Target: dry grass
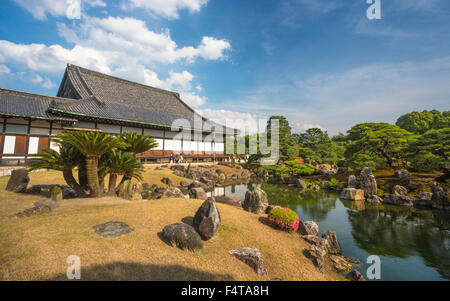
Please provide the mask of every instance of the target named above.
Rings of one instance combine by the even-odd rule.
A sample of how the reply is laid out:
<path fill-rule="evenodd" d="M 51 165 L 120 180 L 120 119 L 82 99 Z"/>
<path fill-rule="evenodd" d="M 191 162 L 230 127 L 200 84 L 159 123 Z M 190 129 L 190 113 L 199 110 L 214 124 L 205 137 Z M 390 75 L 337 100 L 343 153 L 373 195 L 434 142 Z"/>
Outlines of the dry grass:
<path fill-rule="evenodd" d="M 328 270 L 322 275 L 302 253 L 307 244 L 296 234 L 289 234 L 272 228 L 262 223 L 263 216 L 249 213 L 238 208 L 222 204 L 218 204 L 222 219 L 222 225 L 214 238 L 204 244 L 204 250 L 195 252 L 184 251 L 167 245 L 157 235 L 165 225 L 180 222 L 190 223 L 194 214 L 201 204 L 201 200 L 183 199 L 164 199 L 145 202 L 129 202 L 114 198 L 106 199 L 63 200 L 59 209 L 47 214 L 25 218 L 0 218 L 0 280 L 66 280 L 67 258 L 70 254 L 78 255 L 81 259 L 81 279 L 110 280 L 267 280 L 276 277 L 286 280 L 335 280 L 341 277 Z M 241 247 L 252 247 L 261 249 L 269 274 L 265 277 L 260 277 L 248 266 L 228 254 L 229 250 Z M 130 225 L 136 232 L 115 238 L 103 238 L 94 233 L 92 226 L 112 220 L 122 221 Z"/>

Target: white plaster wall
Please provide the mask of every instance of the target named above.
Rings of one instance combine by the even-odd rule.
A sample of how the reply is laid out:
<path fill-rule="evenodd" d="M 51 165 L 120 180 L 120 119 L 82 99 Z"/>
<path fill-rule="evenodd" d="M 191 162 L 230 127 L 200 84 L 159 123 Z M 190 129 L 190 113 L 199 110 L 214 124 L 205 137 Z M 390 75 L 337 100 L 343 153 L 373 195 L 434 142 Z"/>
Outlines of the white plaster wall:
<path fill-rule="evenodd" d="M 14 136 L 4 136 L 4 143 L 3 154 L 14 154 L 15 142 L 16 137 Z"/>
<path fill-rule="evenodd" d="M 39 137 L 30 137 L 29 139 L 28 154 L 36 154 L 38 153 Z"/>

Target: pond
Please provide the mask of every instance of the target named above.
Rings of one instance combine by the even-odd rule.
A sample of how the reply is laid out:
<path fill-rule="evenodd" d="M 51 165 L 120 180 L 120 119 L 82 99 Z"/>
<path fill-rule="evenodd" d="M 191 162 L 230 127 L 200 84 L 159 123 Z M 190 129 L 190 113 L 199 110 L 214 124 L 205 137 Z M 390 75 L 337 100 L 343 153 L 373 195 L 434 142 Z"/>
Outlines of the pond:
<path fill-rule="evenodd" d="M 365 277 L 367 268 L 371 265 L 366 263 L 367 256 L 378 255 L 381 260 L 381 280 L 387 281 L 398 280 L 450 280 L 450 214 L 442 212 L 397 206 L 383 205 L 377 206 L 362 202 L 354 202 L 339 199 L 339 194 L 324 191 L 318 192 L 307 192 L 301 193 L 298 188 L 281 185 L 262 183 L 251 183 L 218 187 L 208 194 L 234 196 L 244 201 L 247 190 L 252 190 L 257 186 L 262 188 L 267 194 L 269 203 L 291 208 L 297 212 L 301 220 L 313 220 L 319 225 L 320 233 L 327 231 L 336 231 L 345 256 L 356 257 L 363 261 L 363 265 L 357 268 Z"/>

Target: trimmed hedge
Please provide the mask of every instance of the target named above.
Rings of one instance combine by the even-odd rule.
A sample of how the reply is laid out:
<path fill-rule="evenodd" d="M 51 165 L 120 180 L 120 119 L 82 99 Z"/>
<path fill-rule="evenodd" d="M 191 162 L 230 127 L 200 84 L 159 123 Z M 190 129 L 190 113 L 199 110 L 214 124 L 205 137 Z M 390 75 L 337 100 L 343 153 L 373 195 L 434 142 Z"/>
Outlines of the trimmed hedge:
<path fill-rule="evenodd" d="M 270 223 L 279 228 L 288 232 L 296 232 L 299 226 L 299 218 L 296 212 L 288 208 L 283 208 L 279 207 L 271 210 L 268 215 L 268 219 Z"/>

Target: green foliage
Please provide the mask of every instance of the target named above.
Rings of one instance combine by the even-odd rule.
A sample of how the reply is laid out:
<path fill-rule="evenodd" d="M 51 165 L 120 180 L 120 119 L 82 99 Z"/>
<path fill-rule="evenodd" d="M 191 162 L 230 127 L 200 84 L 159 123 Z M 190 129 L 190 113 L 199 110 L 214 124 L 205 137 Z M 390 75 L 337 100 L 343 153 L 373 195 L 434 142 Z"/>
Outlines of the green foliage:
<path fill-rule="evenodd" d="M 338 180 L 334 178 L 333 178 L 328 182 L 327 187 L 328 185 L 328 189 L 334 189 L 336 185 L 339 185 L 340 184 L 339 180 Z"/>
<path fill-rule="evenodd" d="M 367 154 L 361 153 L 357 153 L 347 159 L 347 162 L 348 166 L 354 169 L 359 170 L 365 167 L 369 167 L 373 170 L 375 170 L 378 164 L 374 161 L 373 156 Z"/>
<path fill-rule="evenodd" d="M 432 129 L 439 129 L 446 128 L 450 127 L 450 110 L 442 113 L 436 110 L 428 111 L 426 110 L 421 112 L 412 112 L 404 115 L 398 118 L 396 125 L 403 129 L 416 134 L 423 134 L 428 131 Z"/>
<path fill-rule="evenodd" d="M 114 174 L 122 175 L 126 175 L 130 178 L 134 178 L 142 182 L 142 174 L 144 169 L 141 163 L 135 158 L 131 152 L 125 152 L 123 153 L 119 151 L 112 151 L 106 160 L 107 169 L 107 173 Z"/>
<path fill-rule="evenodd" d="M 280 160 L 288 160 L 294 158 L 297 154 L 297 150 L 295 147 L 295 143 L 292 136 L 291 132 L 291 128 L 287 119 L 283 116 L 271 116 L 267 122 L 266 131 L 268 143 L 272 143 L 272 124 L 274 123 L 274 120 L 278 120 L 278 127 L 274 126 L 275 130 L 278 130 L 279 154 Z M 277 133 L 273 133 L 275 135 Z"/>
<path fill-rule="evenodd" d="M 338 139 L 335 141 L 329 138 L 328 133 L 323 131 L 318 128 L 312 128 L 301 134 L 293 134 L 294 140 L 299 146 L 299 156 L 305 159 L 305 162 L 314 163 L 336 163 L 338 160 L 343 158 L 343 154 L 345 150 L 345 140 L 341 141 Z"/>
<path fill-rule="evenodd" d="M 303 176 L 310 175 L 314 174 L 315 170 L 315 168 L 313 165 L 305 163 L 301 163 L 296 160 L 290 160 L 292 161 L 287 161 L 284 166 L 279 166 L 281 167 L 276 168 L 275 174 L 280 177 L 284 179 L 294 176 Z"/>
<path fill-rule="evenodd" d="M 349 139 L 350 143 L 347 147 L 346 156 L 349 161 L 359 162 L 363 159 L 365 160 L 370 156 L 374 162 L 377 159 L 382 159 L 391 167 L 393 167 L 394 163 L 399 163 L 405 154 L 404 152 L 409 142 L 413 140 L 414 138 L 413 134 L 397 126 L 386 123 L 364 123 L 356 125 L 349 130 L 347 138 Z M 366 156 L 353 157 L 357 155 L 361 154 Z"/>
<path fill-rule="evenodd" d="M 123 144 L 119 147 L 121 151 L 125 152 L 129 152 L 134 155 L 145 152 L 158 146 L 158 142 L 152 137 L 144 135 L 139 135 L 135 133 L 122 133 L 119 137 Z"/>
<path fill-rule="evenodd" d="M 279 228 L 288 232 L 293 232 L 297 231 L 299 224 L 299 219 L 298 214 L 294 211 L 288 208 L 283 208 L 279 207 L 273 209 L 269 212 L 268 217 L 269 221 L 275 226 Z"/>
<path fill-rule="evenodd" d="M 319 186 L 319 187 L 321 186 L 321 182 L 319 181 L 310 181 L 312 182 L 308 182 L 306 183 L 307 189 L 309 189 L 313 186 Z"/>
<path fill-rule="evenodd" d="M 450 154 L 450 127 L 437 130 L 430 130 L 420 136 L 416 140 L 411 143 L 407 150 L 407 156 L 410 161 L 413 168 L 424 171 L 441 170 L 449 170 Z"/>
<path fill-rule="evenodd" d="M 117 137 L 113 135 L 107 134 L 102 132 L 90 131 L 64 131 L 56 136 L 58 140 L 71 145 L 76 148 L 80 152 L 87 158 L 92 157 L 99 158 L 100 156 L 113 149 L 123 147 L 123 142 Z"/>

